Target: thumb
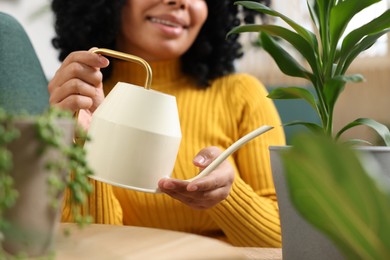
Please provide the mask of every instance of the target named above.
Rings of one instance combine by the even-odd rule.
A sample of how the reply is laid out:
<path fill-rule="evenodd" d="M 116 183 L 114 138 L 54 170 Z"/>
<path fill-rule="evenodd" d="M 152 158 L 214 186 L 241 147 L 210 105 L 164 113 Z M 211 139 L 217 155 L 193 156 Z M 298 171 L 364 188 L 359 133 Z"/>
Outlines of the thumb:
<path fill-rule="evenodd" d="M 98 55 L 99 61 L 100 65 L 101 64 L 100 68 L 104 68 L 108 66 L 110 62 L 108 61 L 110 60 L 101 54 L 97 53 L 95 54 Z M 95 53 L 96 49 L 97 51 L 98 49 L 97 47 L 93 47 L 88 50 L 88 51 L 94 53 Z"/>
<path fill-rule="evenodd" d="M 213 160 L 221 154 L 221 149 L 215 146 L 212 146 L 204 148 L 194 157 L 193 161 L 194 165 L 198 167 L 203 168 L 207 167 Z"/>

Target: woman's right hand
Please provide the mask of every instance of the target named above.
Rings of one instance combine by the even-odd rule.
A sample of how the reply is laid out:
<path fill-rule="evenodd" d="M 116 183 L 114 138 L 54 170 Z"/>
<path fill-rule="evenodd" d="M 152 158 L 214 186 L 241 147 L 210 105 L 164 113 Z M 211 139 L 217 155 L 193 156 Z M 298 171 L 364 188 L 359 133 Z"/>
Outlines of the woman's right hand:
<path fill-rule="evenodd" d="M 50 105 L 58 107 L 62 109 L 69 110 L 74 113 L 79 110 L 78 122 L 86 131 L 89 127 L 93 112 L 102 102 L 104 97 L 101 68 L 106 68 L 109 64 L 109 60 L 103 56 L 92 52 L 90 52 L 96 48 L 93 48 L 88 51 L 76 51 L 68 55 L 49 83 L 48 88 L 50 96 Z"/>

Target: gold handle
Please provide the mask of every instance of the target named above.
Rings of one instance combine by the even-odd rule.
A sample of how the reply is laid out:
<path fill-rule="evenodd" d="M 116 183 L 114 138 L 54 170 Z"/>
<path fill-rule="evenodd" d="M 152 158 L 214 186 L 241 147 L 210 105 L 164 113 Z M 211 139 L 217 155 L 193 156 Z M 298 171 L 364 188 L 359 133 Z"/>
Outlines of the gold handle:
<path fill-rule="evenodd" d="M 108 56 L 123 60 L 130 61 L 137 63 L 145 67 L 146 73 L 146 79 L 144 87 L 146 89 L 150 89 L 152 77 L 152 71 L 150 65 L 143 59 L 139 57 L 129 54 L 121 52 L 103 48 L 98 48 L 100 49 L 93 50 L 93 53 L 101 54 L 105 56 Z"/>
<path fill-rule="evenodd" d="M 149 90 L 151 85 L 152 75 L 152 71 L 150 65 L 143 59 L 139 57 L 129 54 L 104 48 L 101 48 L 94 50 L 91 52 L 95 53 L 116 58 L 123 60 L 130 61 L 137 63 L 145 67 L 146 73 L 146 79 L 144 87 L 145 89 Z M 74 143 L 81 143 L 85 141 L 83 140 L 82 140 L 78 137 L 76 133 L 75 133 L 73 139 Z M 79 110 L 77 110 L 74 116 L 77 124 L 79 112 Z"/>

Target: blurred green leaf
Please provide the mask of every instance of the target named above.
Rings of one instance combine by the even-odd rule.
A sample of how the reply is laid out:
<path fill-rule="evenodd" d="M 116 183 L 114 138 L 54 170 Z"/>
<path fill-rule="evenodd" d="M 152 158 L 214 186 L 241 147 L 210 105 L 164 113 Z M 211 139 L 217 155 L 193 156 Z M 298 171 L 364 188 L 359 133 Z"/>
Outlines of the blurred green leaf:
<path fill-rule="evenodd" d="M 339 1 L 331 10 L 329 21 L 330 29 L 330 41 L 334 49 L 336 48 L 339 41 L 347 26 L 352 18 L 358 13 L 369 6 L 380 1 L 381 0 L 358 0 L 360 1 L 352 0 L 346 0 L 342 1 Z"/>
<path fill-rule="evenodd" d="M 228 34 L 228 36 L 233 33 L 252 32 L 264 32 L 273 36 L 279 37 L 293 45 L 296 50 L 305 58 L 312 69 L 313 73 L 317 73 L 319 68 L 318 67 L 316 56 L 317 54 L 318 46 L 313 47 L 302 36 L 290 30 L 280 26 L 270 25 L 244 25 L 233 28 Z"/>
<path fill-rule="evenodd" d="M 303 67 L 286 51 L 274 40 L 266 33 L 262 32 L 260 37 L 264 48 L 273 58 L 281 71 L 287 75 L 295 77 L 299 77 L 307 79 L 311 81 L 314 76 Z"/>
<path fill-rule="evenodd" d="M 343 41 L 340 52 L 341 60 L 345 60 L 349 55 L 350 51 L 360 42 L 366 37 L 370 35 L 378 35 L 379 37 L 383 35 L 383 31 L 387 31 L 390 26 L 390 10 L 386 10 L 383 14 L 364 25 L 352 31 L 346 35 Z"/>
<path fill-rule="evenodd" d="M 323 131 L 322 128 L 323 127 L 319 125 L 314 123 L 301 121 L 292 121 L 294 122 L 290 122 L 283 125 L 288 126 L 301 125 L 303 126 L 310 130 L 310 131 L 314 133 L 319 133 L 320 135 Z"/>
<path fill-rule="evenodd" d="M 343 54 L 346 56 L 342 57 L 346 60 L 345 61 L 341 61 L 338 66 L 337 71 L 338 74 L 343 74 L 346 72 L 350 65 L 360 53 L 366 50 L 372 46 L 379 38 L 390 31 L 390 29 L 385 30 L 368 36 L 363 39 L 360 43 L 356 44 L 353 48 L 349 50 L 349 53 Z"/>
<path fill-rule="evenodd" d="M 382 138 L 386 145 L 386 146 L 390 146 L 390 132 L 388 128 L 384 125 L 380 123 L 375 120 L 368 118 L 359 118 L 348 124 L 339 131 L 335 136 L 336 140 L 347 130 L 353 127 L 361 125 L 364 125 L 369 127 L 376 131 L 381 138 Z"/>
<path fill-rule="evenodd" d="M 325 99 L 327 103 L 329 113 L 333 113 L 333 109 L 338 98 L 344 89 L 346 83 L 351 82 L 362 82 L 364 79 L 362 75 L 358 74 L 353 74 L 355 75 L 345 76 L 337 76 L 328 80 L 325 82 L 323 91 L 325 96 Z"/>
<path fill-rule="evenodd" d="M 318 46 L 317 40 L 314 33 L 313 35 L 313 33 L 297 23 L 286 16 L 274 10 L 263 4 L 251 1 L 238 1 L 234 3 L 240 5 L 241 5 L 246 8 L 257 11 L 262 13 L 281 18 L 283 20 L 289 25 L 309 43 L 310 43 L 312 47 Z"/>
<path fill-rule="evenodd" d="M 383 183 L 383 175 L 377 174 L 367 174 L 356 154 L 349 146 L 338 144 L 332 140 L 323 136 L 304 135 L 294 137 L 292 148 L 282 155 L 286 173 L 287 182 L 293 203 L 300 213 L 311 223 L 330 237 L 349 259 L 390 259 L 390 217 L 390 185 L 386 191 L 379 187 L 377 183 Z"/>
<path fill-rule="evenodd" d="M 303 99 L 309 103 L 312 108 L 317 109 L 316 104 L 316 100 L 312 93 L 308 90 L 304 88 L 300 87 L 285 87 L 283 88 L 277 88 L 272 90 L 268 95 L 269 98 L 274 99 Z"/>

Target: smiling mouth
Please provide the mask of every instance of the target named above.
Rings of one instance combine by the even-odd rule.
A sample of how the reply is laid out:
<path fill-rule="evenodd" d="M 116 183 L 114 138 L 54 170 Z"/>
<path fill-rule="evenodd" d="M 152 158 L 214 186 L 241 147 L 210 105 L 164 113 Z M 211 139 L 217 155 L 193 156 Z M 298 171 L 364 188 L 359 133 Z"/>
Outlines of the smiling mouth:
<path fill-rule="evenodd" d="M 171 21 L 166 20 L 153 17 L 150 17 L 147 19 L 153 23 L 156 23 L 164 25 L 175 28 L 186 28 L 188 27 Z"/>

